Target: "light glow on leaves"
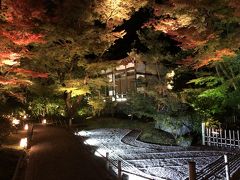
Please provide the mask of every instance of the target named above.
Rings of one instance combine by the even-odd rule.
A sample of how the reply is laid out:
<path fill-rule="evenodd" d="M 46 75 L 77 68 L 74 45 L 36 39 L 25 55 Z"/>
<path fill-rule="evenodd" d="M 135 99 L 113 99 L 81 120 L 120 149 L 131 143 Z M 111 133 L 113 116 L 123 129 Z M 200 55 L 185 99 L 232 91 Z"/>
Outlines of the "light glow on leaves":
<path fill-rule="evenodd" d="M 183 27 L 189 26 L 192 23 L 193 19 L 192 17 L 186 14 L 182 15 L 176 15 L 176 17 L 174 18 L 168 18 L 160 20 L 151 19 L 149 22 L 144 25 L 145 26 L 153 26 L 156 31 L 161 31 L 165 33 L 169 33 L 169 32 L 177 30 Z"/>
<path fill-rule="evenodd" d="M 223 57 L 227 56 L 231 57 L 236 56 L 236 53 L 230 49 L 224 48 L 225 49 L 217 50 L 213 53 L 205 55 L 199 58 L 198 62 L 194 62 L 194 61 L 193 57 L 189 56 L 183 60 L 178 62 L 176 63 L 181 65 L 193 67 L 194 69 L 198 69 L 213 62 L 217 61 L 221 61 Z"/>
<path fill-rule="evenodd" d="M 90 89 L 86 86 L 81 87 L 83 88 L 73 87 L 61 87 L 57 90 L 60 92 L 63 92 L 68 91 L 66 92 L 71 92 L 71 97 L 81 96 L 82 95 L 87 95 L 85 94 L 90 93 Z"/>
<path fill-rule="evenodd" d="M 11 66 L 15 65 L 19 65 L 21 64 L 17 61 L 16 60 L 21 58 L 22 55 L 18 53 L 10 52 L 0 52 L 0 66 L 4 66 L 6 65 Z"/>
<path fill-rule="evenodd" d="M 45 41 L 43 39 L 44 36 L 41 34 L 32 34 L 28 32 L 12 31 L 3 31 L 1 32 L 2 36 L 6 37 L 12 41 L 14 43 L 18 45 L 27 45 L 31 43 L 45 43 Z"/>
<path fill-rule="evenodd" d="M 122 38 L 126 35 L 126 31 L 124 30 L 123 30 L 119 32 L 114 32 L 102 35 L 100 37 L 101 40 L 104 41 L 108 42 L 110 40 L 112 42 L 118 39 Z"/>
<path fill-rule="evenodd" d="M 146 0 L 101 0 L 96 0 L 96 3 L 93 8 L 95 9 L 93 11 L 97 13 L 99 15 L 102 22 L 106 23 L 108 28 L 113 28 L 113 27 L 122 23 L 124 19 L 127 20 L 130 18 L 131 14 L 133 11 L 134 8 L 136 12 L 139 8 L 140 8 L 146 5 L 148 1 Z"/>
<path fill-rule="evenodd" d="M 12 52 L 0 52 L 0 59 L 4 59 L 15 60 L 20 58 L 21 56 L 21 54 Z"/>
<path fill-rule="evenodd" d="M 219 61 L 223 59 L 222 58 L 225 56 L 235 56 L 236 54 L 235 52 L 229 49 L 225 48 L 223 49 L 214 51 L 216 52 L 210 55 L 207 55 L 201 59 L 200 63 L 197 64 L 193 67 L 196 69 L 197 69 L 204 66 L 209 64 L 210 63 L 215 61 Z"/>
<path fill-rule="evenodd" d="M 32 83 L 32 82 L 28 80 L 24 80 L 15 78 L 7 77 L 8 78 L 1 76 L 0 77 L 0 84 L 5 85 L 31 85 Z"/>
<path fill-rule="evenodd" d="M 13 60 L 3 60 L 0 62 L 0 66 L 9 65 L 7 66 L 19 65 L 20 63 Z"/>
<path fill-rule="evenodd" d="M 10 69 L 9 72 L 12 72 L 24 74 L 28 76 L 30 76 L 34 78 L 48 78 L 48 74 L 46 73 L 41 73 L 30 70 L 19 68 L 12 68 L 14 69 Z"/>
<path fill-rule="evenodd" d="M 189 15 L 185 14 L 181 15 L 177 15 L 173 18 L 167 18 L 159 20 L 155 19 L 151 19 L 148 23 L 145 23 L 143 27 L 153 27 L 155 31 L 161 31 L 169 35 L 173 39 L 179 42 L 180 44 L 179 46 L 183 49 L 192 49 L 196 47 L 205 45 L 207 42 L 215 37 L 215 35 L 208 30 L 200 30 L 196 27 L 191 25 L 194 19 L 194 18 Z"/>

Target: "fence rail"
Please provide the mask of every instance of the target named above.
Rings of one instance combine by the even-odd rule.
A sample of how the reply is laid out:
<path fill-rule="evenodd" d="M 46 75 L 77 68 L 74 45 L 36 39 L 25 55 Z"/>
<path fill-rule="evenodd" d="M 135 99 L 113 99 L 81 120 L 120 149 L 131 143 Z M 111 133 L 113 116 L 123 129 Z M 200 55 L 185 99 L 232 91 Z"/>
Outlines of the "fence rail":
<path fill-rule="evenodd" d="M 104 159 L 106 163 L 106 167 L 108 171 L 113 170 L 116 174 L 118 180 L 122 180 L 124 176 L 128 176 L 129 177 L 131 175 L 135 176 L 135 178 L 143 179 L 148 180 L 152 180 L 159 179 L 161 178 L 153 177 L 149 177 L 142 175 L 145 173 L 139 174 L 138 173 L 126 170 L 127 169 L 129 169 L 126 167 L 132 167 L 129 164 L 119 157 L 110 156 L 110 153 L 108 152 L 105 153 L 107 154 L 102 154 L 102 152 L 99 152 L 97 148 L 96 151 L 93 153 L 97 153 L 100 157 Z M 86 143 L 86 144 L 90 146 L 90 145 Z M 115 171 L 114 170 L 112 169 L 115 169 Z"/>
<path fill-rule="evenodd" d="M 240 134 L 239 130 L 231 130 L 221 129 L 207 128 L 205 125 L 205 123 L 202 123 L 202 144 L 205 145 L 223 147 L 240 148 Z"/>
<path fill-rule="evenodd" d="M 238 153 L 234 155 L 232 154 L 225 155 L 220 157 L 218 160 L 207 166 L 197 173 L 197 180 L 209 179 L 209 180 L 218 178 L 219 179 L 224 179 L 222 178 L 229 179 L 231 178 L 229 177 L 233 177 L 236 172 L 239 171 L 240 167 L 239 168 L 240 160 L 240 154 Z"/>

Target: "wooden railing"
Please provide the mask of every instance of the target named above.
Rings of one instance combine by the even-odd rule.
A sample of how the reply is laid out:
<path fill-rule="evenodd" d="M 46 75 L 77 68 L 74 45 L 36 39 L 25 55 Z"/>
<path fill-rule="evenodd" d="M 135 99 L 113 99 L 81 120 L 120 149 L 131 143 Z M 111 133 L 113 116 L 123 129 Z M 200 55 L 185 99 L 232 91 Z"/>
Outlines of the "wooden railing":
<path fill-rule="evenodd" d="M 205 167 L 200 171 L 196 173 L 196 180 L 219 179 L 224 179 L 228 180 L 232 177 L 233 177 L 236 172 L 239 171 L 240 167 L 239 168 L 240 160 L 240 154 L 238 153 L 234 155 L 230 155 L 232 154 L 221 156 L 219 159 Z"/>
<path fill-rule="evenodd" d="M 226 147 L 236 148 L 240 148 L 240 134 L 239 130 L 231 130 L 221 129 L 207 128 L 205 125 L 205 123 L 202 123 L 202 144 L 205 145 L 211 146 Z"/>
<path fill-rule="evenodd" d="M 135 176 L 136 179 L 139 179 L 137 178 L 144 180 L 144 179 L 146 180 L 163 179 L 161 178 L 148 177 L 143 175 L 145 173 L 140 174 L 133 172 L 130 169 L 128 172 L 126 165 L 130 165 L 128 163 L 119 157 L 110 156 L 109 152 L 105 152 L 107 153 L 104 155 L 100 152 L 99 153 L 97 149 L 95 152 L 96 154 L 97 152 L 99 156 L 104 159 L 106 163 L 106 167 L 108 171 L 110 171 L 114 172 L 117 178 L 117 180 L 121 180 L 125 178 L 122 177 L 126 176 L 128 177 L 132 175 Z M 114 168 L 115 170 L 115 171 L 113 170 Z M 88 145 L 87 142 L 86 144 Z"/>

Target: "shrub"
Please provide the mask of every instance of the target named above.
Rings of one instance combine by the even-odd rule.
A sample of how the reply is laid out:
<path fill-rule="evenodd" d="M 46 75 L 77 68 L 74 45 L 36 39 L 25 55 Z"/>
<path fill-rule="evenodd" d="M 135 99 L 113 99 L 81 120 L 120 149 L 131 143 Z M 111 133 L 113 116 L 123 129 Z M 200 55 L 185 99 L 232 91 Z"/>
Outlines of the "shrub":
<path fill-rule="evenodd" d="M 183 147 L 187 147 L 191 146 L 193 138 L 189 136 L 182 136 L 178 138 L 177 137 L 176 141 L 178 145 Z"/>

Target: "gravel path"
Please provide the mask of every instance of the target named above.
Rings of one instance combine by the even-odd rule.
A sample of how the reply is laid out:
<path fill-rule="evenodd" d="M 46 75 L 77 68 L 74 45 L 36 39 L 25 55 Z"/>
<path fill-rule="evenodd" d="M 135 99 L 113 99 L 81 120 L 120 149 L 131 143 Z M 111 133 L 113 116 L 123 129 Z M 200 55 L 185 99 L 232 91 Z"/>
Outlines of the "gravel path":
<path fill-rule="evenodd" d="M 109 158 L 114 162 L 117 160 L 121 160 L 123 164 L 122 166 L 123 170 L 137 174 L 154 179 L 169 180 L 185 180 L 188 176 L 188 162 L 194 160 L 196 163 L 197 174 L 202 173 L 206 170 L 212 171 L 211 167 L 215 167 L 214 162 L 223 161 L 223 155 L 226 154 L 230 157 L 235 154 L 234 151 L 224 150 L 219 149 L 210 147 L 191 147 L 187 148 L 176 146 L 165 146 L 153 144 L 146 143 L 136 140 L 141 132 L 136 130 L 122 129 L 96 129 L 94 130 L 86 131 L 82 131 L 75 134 L 86 138 L 86 144 L 91 145 L 102 155 L 105 156 L 106 152 L 109 152 Z M 218 175 L 221 180 L 223 176 L 221 172 L 219 172 Z"/>
<path fill-rule="evenodd" d="M 31 148 L 29 155 L 29 159 L 26 171 L 26 176 L 25 180 L 108 180 L 112 179 L 109 175 L 105 169 L 103 162 L 97 159 L 84 149 L 83 145 L 69 132 L 64 129 L 55 127 L 38 125 L 34 127 L 33 141 L 33 145 Z"/>

